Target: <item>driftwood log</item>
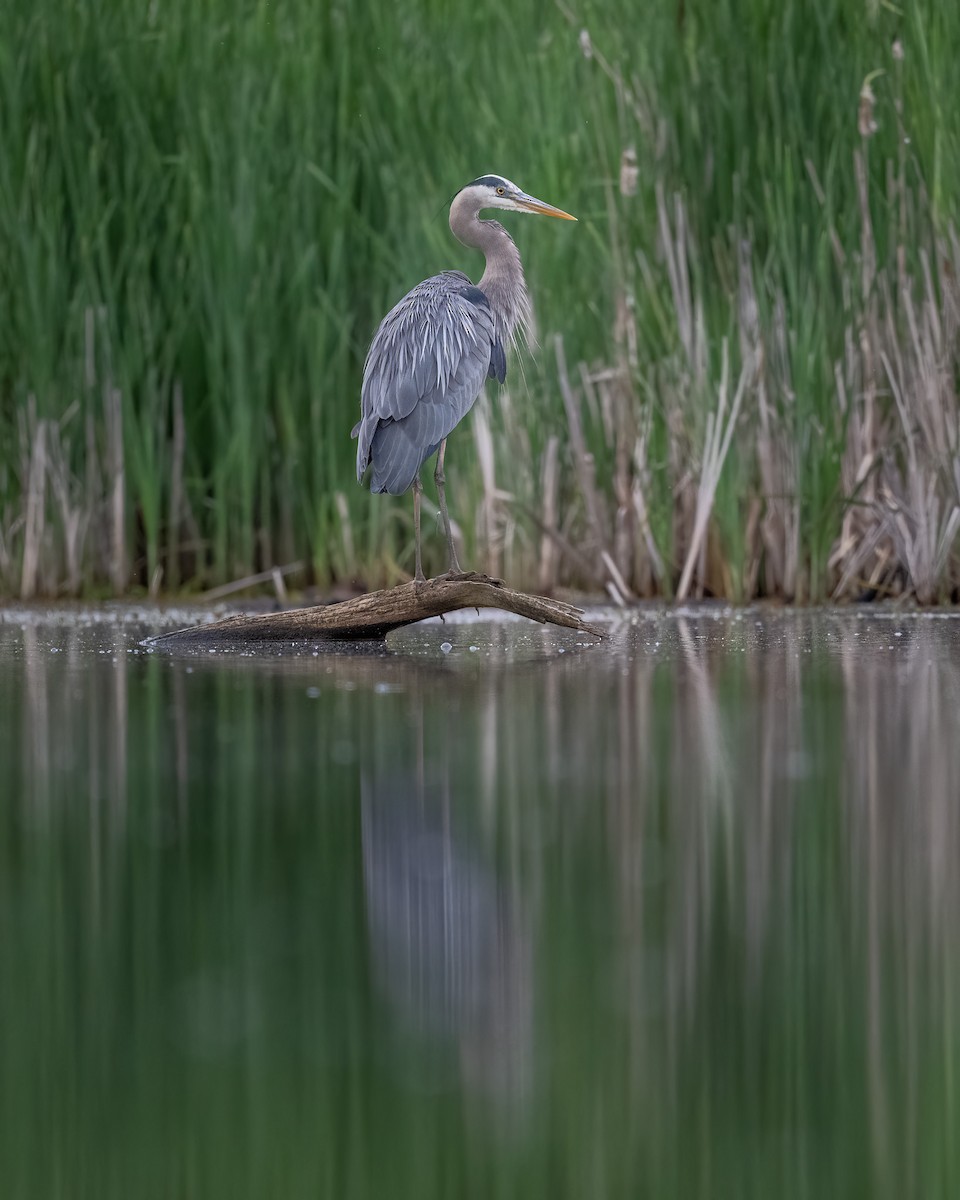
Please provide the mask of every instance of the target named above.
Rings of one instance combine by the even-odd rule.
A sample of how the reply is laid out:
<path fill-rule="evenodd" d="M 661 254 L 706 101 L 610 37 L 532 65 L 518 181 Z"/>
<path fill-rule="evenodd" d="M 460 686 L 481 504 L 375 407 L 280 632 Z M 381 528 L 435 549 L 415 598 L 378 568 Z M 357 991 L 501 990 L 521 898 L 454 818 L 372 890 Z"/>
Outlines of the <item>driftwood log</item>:
<path fill-rule="evenodd" d="M 584 623 L 581 610 L 561 602 L 512 590 L 483 575 L 467 575 L 455 578 L 437 577 L 419 585 L 412 582 L 338 603 L 264 614 L 232 616 L 216 622 L 167 633 L 149 640 L 155 645 L 206 645 L 229 642 L 235 644 L 274 641 L 383 639 L 390 630 L 459 609 L 488 607 L 510 612 L 543 623 L 549 623 L 602 637 L 602 632 Z"/>

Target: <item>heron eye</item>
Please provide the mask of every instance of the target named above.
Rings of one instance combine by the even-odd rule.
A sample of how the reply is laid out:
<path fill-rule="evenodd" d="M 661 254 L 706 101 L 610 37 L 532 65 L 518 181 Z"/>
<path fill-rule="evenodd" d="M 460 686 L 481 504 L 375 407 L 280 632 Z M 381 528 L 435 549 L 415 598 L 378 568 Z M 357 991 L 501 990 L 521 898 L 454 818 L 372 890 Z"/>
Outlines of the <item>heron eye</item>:
<path fill-rule="evenodd" d="M 505 188 L 502 186 L 498 186 L 496 190 L 497 194 L 501 196 L 505 195 Z"/>

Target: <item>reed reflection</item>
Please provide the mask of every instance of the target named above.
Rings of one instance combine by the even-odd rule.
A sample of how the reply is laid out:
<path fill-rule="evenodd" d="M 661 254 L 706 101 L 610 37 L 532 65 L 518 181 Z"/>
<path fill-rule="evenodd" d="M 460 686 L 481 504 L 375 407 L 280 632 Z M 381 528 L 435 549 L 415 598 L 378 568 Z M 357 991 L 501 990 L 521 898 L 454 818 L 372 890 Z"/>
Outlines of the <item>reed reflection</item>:
<path fill-rule="evenodd" d="M 238 1010 L 256 1014 L 217 1055 L 246 1064 L 244 1104 L 279 1135 L 285 1098 L 331 1080 L 371 1104 L 359 1146 L 392 1136 L 371 1097 L 398 1088 L 410 1113 L 406 1142 L 428 1158 L 457 1137 L 465 1164 L 479 1161 L 480 1123 L 450 1130 L 433 1102 L 459 1097 L 513 1117 L 513 1143 L 549 1160 L 523 1177 L 546 1196 L 558 1169 L 580 1195 L 604 1193 L 604 1180 L 645 1178 L 651 1195 L 706 1195 L 701 1161 L 710 1160 L 714 1194 L 812 1194 L 926 1195 L 960 1190 L 960 1152 L 954 1146 L 960 947 L 960 737 L 960 623 L 909 616 L 690 612 L 621 624 L 598 651 L 522 626 L 429 627 L 405 632 L 388 653 L 172 657 L 137 654 L 129 633 L 0 628 L 0 744 L 14 784 L 4 797 L 5 913 L 33 937 L 0 945 L 0 1055 L 58 1031 L 63 1059 L 109 1045 L 104 989 L 136 943 L 136 987 L 124 980 L 129 1028 L 152 1029 L 164 996 L 217 1025 L 221 989 L 184 986 L 197 979 L 229 980 Z M 53 1102 L 21 1048 L 22 1071 L 0 1108 Z M 192 1101 L 191 1065 L 173 1099 L 202 1126 L 207 1108 Z M 261 1096 L 253 1063 L 278 1081 L 279 1095 Z M 337 1141 L 349 1116 L 333 1106 L 327 1138 Z M 66 1026 L 59 1005 L 87 1016 Z M 25 999 L 9 981 L 36 981 Z"/>

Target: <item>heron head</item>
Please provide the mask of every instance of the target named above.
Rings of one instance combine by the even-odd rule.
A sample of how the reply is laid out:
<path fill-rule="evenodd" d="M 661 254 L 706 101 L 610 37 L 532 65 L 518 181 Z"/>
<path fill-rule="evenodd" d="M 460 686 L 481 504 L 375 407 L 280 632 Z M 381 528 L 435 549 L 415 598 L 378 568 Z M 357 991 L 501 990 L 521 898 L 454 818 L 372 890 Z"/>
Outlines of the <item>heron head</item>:
<path fill-rule="evenodd" d="M 478 178 L 466 186 L 462 191 L 469 192 L 477 204 L 477 212 L 492 208 L 525 213 L 531 213 L 574 221 L 578 219 L 567 212 L 525 193 L 513 182 L 501 176 L 490 174 Z"/>

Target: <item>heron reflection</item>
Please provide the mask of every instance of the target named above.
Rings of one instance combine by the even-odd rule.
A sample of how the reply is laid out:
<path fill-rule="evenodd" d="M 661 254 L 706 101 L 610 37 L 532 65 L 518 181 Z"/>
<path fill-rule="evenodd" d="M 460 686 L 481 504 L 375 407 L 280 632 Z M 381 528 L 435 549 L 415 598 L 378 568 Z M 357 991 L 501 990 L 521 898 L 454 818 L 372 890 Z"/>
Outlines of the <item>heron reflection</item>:
<path fill-rule="evenodd" d="M 531 941 L 521 902 L 458 825 L 449 787 L 445 782 L 425 784 L 416 772 L 398 776 L 395 772 L 374 770 L 364 773 L 362 785 L 363 862 L 368 926 L 375 979 L 405 1034 L 423 1039 L 422 1045 L 455 1050 L 462 1082 L 470 1088 L 502 1098 L 523 1096 L 528 1088 L 532 1054 L 532 981 Z"/>

